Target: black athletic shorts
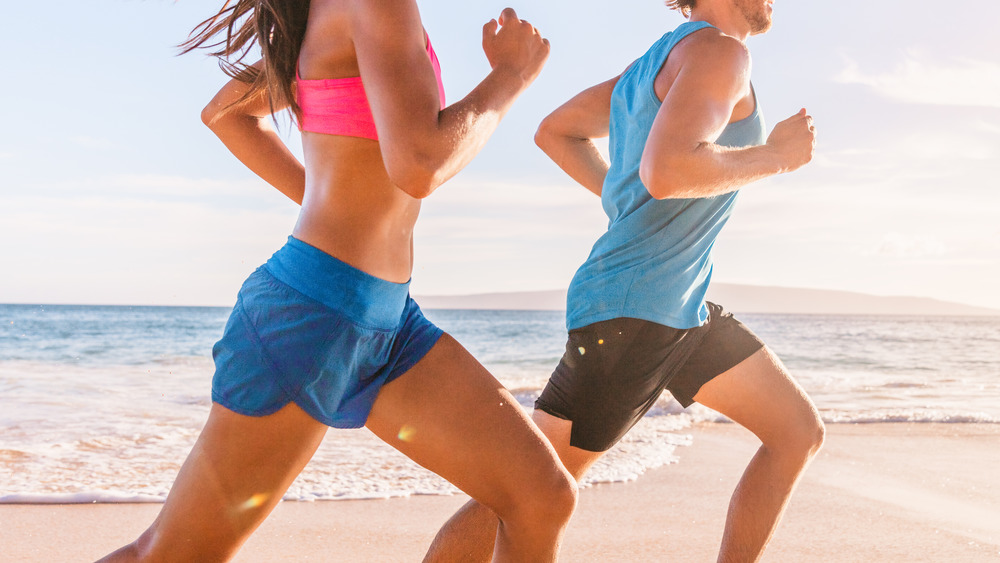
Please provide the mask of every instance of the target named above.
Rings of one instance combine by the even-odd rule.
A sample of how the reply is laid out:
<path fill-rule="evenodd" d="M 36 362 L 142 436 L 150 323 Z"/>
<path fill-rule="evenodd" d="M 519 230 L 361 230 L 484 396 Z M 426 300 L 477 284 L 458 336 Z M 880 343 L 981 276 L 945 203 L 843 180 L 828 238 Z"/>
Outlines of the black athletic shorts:
<path fill-rule="evenodd" d="M 570 445 L 590 451 L 599 452 L 608 450 L 638 422 L 666 388 L 685 408 L 693 403 L 693 397 L 705 383 L 740 363 L 764 346 L 763 342 L 744 325 L 717 305 L 708 302 L 709 318 L 705 325 L 690 329 L 677 329 L 640 319 L 620 318 L 603 321 L 570 331 L 565 353 L 535 404 L 535 408 L 562 419 L 573 421 Z"/>

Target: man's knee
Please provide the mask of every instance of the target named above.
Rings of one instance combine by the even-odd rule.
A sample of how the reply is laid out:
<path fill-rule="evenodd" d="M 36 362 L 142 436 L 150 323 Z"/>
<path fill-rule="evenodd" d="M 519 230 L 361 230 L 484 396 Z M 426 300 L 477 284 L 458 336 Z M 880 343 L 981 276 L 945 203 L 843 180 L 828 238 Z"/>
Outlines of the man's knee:
<path fill-rule="evenodd" d="M 767 446 L 774 451 L 778 451 L 791 456 L 805 460 L 809 460 L 819 452 L 825 440 L 825 425 L 815 411 L 811 416 L 803 417 L 791 425 L 782 433 L 780 438 Z"/>
<path fill-rule="evenodd" d="M 824 422 L 817 416 L 814 420 L 814 424 L 811 428 L 811 438 L 810 457 L 811 457 L 818 453 L 825 441 L 826 429 Z"/>
<path fill-rule="evenodd" d="M 798 429 L 795 443 L 801 454 L 810 459 L 818 453 L 825 440 L 825 426 L 822 420 L 817 416 L 811 418 Z"/>

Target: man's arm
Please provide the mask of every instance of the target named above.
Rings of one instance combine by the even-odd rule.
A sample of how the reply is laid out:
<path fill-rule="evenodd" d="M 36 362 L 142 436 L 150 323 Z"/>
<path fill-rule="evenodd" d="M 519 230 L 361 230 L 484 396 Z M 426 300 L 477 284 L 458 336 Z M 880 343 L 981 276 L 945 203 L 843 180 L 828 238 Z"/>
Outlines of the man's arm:
<path fill-rule="evenodd" d="M 708 197 L 730 192 L 758 179 L 797 169 L 811 160 L 815 142 L 815 133 L 811 118 L 804 110 L 777 124 L 764 145 L 744 148 L 723 147 L 714 142 L 729 123 L 737 103 L 749 93 L 750 57 L 746 47 L 736 39 L 720 34 L 701 32 L 693 35 L 677 48 L 679 68 L 658 112 L 644 150 L 640 166 L 640 177 L 652 196 L 658 199 Z"/>
<path fill-rule="evenodd" d="M 561 169 L 590 191 L 600 196 L 609 165 L 593 143 L 593 139 L 607 137 L 609 133 L 610 105 L 611 95 L 619 76 L 583 91 L 555 110 L 542 121 L 535 135 L 535 142 Z"/>

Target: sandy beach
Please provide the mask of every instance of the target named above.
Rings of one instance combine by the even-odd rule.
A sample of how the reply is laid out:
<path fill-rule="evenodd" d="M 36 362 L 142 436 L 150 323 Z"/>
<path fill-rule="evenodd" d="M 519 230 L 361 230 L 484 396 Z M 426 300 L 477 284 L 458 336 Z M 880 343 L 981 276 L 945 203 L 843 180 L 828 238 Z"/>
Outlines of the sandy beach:
<path fill-rule="evenodd" d="M 826 446 L 806 474 L 765 557 L 765 561 L 893 562 L 944 561 L 961 562 L 1000 561 L 1000 424 L 830 424 Z M 562 561 L 574 562 L 714 561 L 730 493 L 756 446 L 753 436 L 733 424 L 703 424 L 691 429 L 693 445 L 676 450 L 681 462 L 653 470 L 634 482 L 591 487 L 582 492 L 579 507 L 565 539 Z M 305 502 L 283 502 L 245 546 L 236 561 L 249 562 L 280 561 L 418 562 L 441 523 L 466 500 L 460 496 L 418 496 L 388 500 Z M 99 505 L 0 505 L 0 562 L 90 561 L 135 536 L 151 521 L 160 506 L 156 504 L 107 504 Z"/>

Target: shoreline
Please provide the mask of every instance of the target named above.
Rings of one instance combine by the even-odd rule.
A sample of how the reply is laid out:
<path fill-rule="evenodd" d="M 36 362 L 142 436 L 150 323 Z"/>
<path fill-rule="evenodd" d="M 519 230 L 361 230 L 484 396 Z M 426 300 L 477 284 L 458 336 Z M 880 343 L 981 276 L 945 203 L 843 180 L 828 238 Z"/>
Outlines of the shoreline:
<path fill-rule="evenodd" d="M 1000 425 L 967 423 L 870 423 L 829 425 L 826 445 L 806 472 L 763 561 L 999 561 L 1000 555 L 1000 486 L 994 471 L 1000 464 Z M 721 537 L 729 495 L 758 444 L 751 434 L 734 424 L 702 423 L 689 429 L 694 444 L 676 449 L 680 462 L 651 470 L 633 482 L 595 485 L 581 490 L 579 506 L 563 543 L 561 561 L 713 561 Z M 441 524 L 468 499 L 463 495 L 281 503 L 244 547 L 234 561 L 419 561 Z M 153 504 L 0 505 L 0 547 L 5 562 L 90 561 L 131 540 L 153 520 L 161 505 Z"/>

